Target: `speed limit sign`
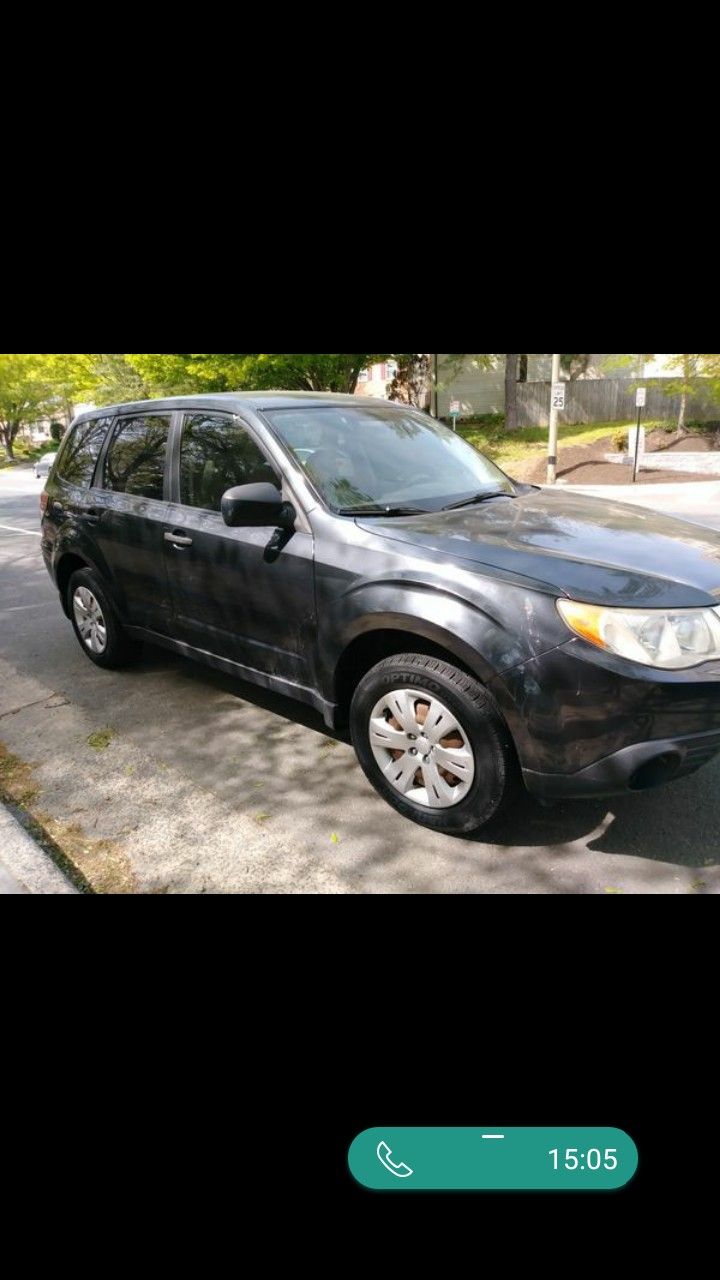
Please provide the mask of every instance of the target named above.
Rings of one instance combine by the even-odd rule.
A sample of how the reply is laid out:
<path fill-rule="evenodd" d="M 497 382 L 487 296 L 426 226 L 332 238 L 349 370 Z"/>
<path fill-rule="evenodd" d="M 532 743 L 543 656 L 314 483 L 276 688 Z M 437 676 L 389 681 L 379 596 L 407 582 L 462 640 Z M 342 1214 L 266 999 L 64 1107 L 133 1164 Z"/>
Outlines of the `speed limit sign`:
<path fill-rule="evenodd" d="M 564 410 L 565 406 L 565 383 L 561 382 L 552 384 L 551 405 L 552 409 Z"/>

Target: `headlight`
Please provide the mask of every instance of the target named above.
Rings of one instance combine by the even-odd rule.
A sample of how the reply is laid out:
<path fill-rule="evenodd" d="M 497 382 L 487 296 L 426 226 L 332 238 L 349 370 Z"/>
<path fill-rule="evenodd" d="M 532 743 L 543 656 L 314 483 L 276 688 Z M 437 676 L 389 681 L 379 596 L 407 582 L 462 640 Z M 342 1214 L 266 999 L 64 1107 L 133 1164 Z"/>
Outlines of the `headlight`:
<path fill-rule="evenodd" d="M 556 602 L 561 616 L 574 632 L 602 649 L 639 663 L 665 669 L 687 668 L 720 657 L 720 606 L 716 607 L 669 610 L 645 610 L 602 607 L 561 599 Z"/>

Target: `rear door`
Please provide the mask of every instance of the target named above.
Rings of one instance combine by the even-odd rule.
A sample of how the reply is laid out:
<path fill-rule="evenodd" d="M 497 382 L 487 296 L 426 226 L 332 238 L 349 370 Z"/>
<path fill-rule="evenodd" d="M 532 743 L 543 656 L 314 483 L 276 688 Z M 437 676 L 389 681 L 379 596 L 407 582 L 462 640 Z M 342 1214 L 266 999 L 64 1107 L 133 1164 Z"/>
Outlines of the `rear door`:
<path fill-rule="evenodd" d="M 93 523 L 92 534 L 107 564 L 123 622 L 168 634 L 171 607 L 166 573 L 163 535 L 168 513 L 167 491 L 168 447 L 172 417 L 171 413 L 145 413 L 118 418 L 101 461 L 95 486 L 90 492 L 91 506 L 85 517 Z"/>
<path fill-rule="evenodd" d="M 165 548 L 168 577 L 173 601 L 173 634 L 188 644 L 253 669 L 301 684 L 309 684 L 309 655 L 315 624 L 312 535 L 300 528 L 277 541 L 275 528 L 228 528 L 219 513 L 222 495 L 233 486 L 264 481 L 283 486 L 276 467 L 248 427 L 234 414 L 187 412 L 181 422 L 173 480 L 174 505 Z"/>

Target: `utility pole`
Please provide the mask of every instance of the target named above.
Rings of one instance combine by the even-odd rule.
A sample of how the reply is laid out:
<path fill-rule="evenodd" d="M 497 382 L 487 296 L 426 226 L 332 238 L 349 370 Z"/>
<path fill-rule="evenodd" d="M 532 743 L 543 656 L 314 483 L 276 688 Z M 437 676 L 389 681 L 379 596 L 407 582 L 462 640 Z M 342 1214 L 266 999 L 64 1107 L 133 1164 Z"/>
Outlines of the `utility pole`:
<path fill-rule="evenodd" d="M 438 401 L 438 354 L 432 355 L 433 367 L 432 391 L 431 398 L 431 410 L 436 420 L 439 416 Z"/>
<path fill-rule="evenodd" d="M 558 425 L 558 409 L 564 407 L 564 388 L 560 384 L 560 354 L 552 354 L 552 374 L 551 401 L 549 421 L 549 434 L 547 476 L 547 485 L 554 485 L 556 481 Z"/>

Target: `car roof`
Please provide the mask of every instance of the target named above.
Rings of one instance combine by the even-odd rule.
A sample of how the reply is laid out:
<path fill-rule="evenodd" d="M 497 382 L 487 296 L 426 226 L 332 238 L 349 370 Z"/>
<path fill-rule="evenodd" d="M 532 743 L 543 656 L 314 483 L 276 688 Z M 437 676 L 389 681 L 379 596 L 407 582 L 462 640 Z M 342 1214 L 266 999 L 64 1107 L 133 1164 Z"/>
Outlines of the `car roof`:
<path fill-rule="evenodd" d="M 382 399 L 346 394 L 275 390 L 277 391 L 230 392 L 180 396 L 102 406 L 83 412 L 74 420 L 79 421 L 118 414 L 187 408 L 237 410 L 245 408 L 257 411 L 275 408 L 312 407 L 330 406 L 381 407 L 406 411 L 408 407 Z"/>

